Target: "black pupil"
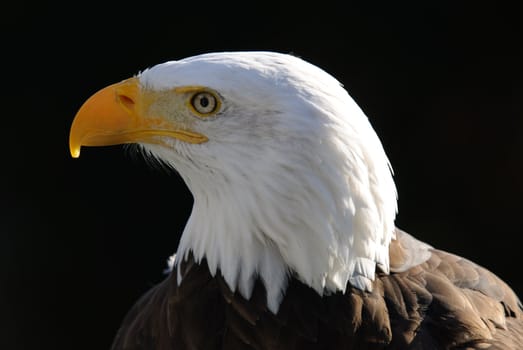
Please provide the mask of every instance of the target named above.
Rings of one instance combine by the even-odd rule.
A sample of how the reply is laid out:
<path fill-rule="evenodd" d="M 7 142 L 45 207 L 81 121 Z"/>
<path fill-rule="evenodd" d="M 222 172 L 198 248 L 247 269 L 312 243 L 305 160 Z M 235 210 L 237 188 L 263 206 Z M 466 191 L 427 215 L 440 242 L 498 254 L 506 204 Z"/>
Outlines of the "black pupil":
<path fill-rule="evenodd" d="M 200 98 L 199 102 L 201 106 L 205 108 L 206 107 L 209 105 L 209 99 L 205 96 L 204 96 Z"/>

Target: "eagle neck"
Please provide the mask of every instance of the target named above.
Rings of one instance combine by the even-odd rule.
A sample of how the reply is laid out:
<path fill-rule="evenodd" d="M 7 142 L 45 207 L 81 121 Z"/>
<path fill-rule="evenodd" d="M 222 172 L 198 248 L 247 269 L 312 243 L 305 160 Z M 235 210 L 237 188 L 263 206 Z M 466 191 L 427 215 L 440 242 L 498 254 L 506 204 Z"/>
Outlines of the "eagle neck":
<path fill-rule="evenodd" d="M 267 306 L 276 314 L 287 287 L 288 278 L 292 275 L 321 295 L 332 292 L 345 291 L 348 283 L 362 290 L 370 290 L 377 265 L 388 272 L 388 247 L 392 235 L 393 225 L 385 219 L 389 208 L 381 204 L 380 181 L 366 168 L 341 169 L 337 172 L 323 165 L 323 158 L 318 158 L 317 164 L 313 164 L 314 160 L 294 162 L 306 166 L 300 169 L 289 168 L 288 163 L 272 159 L 271 174 L 252 176 L 253 171 L 259 173 L 262 169 L 256 169 L 249 173 L 248 167 L 230 172 L 213 172 L 213 178 L 195 178 L 197 171 L 191 171 L 192 177 L 185 180 L 194 197 L 193 209 L 179 244 L 177 259 L 186 259 L 192 253 L 197 262 L 206 261 L 212 275 L 221 274 L 232 291 L 237 291 L 246 298 L 250 298 L 256 280 L 260 279 L 267 292 Z"/>

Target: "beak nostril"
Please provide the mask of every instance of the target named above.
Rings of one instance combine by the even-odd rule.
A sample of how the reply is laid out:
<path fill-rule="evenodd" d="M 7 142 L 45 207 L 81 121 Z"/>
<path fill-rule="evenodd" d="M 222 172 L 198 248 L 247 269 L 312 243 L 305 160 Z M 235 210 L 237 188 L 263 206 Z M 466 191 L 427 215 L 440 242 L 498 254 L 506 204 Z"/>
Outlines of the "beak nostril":
<path fill-rule="evenodd" d="M 119 94 L 118 93 L 117 98 L 122 105 L 126 110 L 130 111 L 134 109 L 135 102 L 131 97 L 121 94 Z"/>

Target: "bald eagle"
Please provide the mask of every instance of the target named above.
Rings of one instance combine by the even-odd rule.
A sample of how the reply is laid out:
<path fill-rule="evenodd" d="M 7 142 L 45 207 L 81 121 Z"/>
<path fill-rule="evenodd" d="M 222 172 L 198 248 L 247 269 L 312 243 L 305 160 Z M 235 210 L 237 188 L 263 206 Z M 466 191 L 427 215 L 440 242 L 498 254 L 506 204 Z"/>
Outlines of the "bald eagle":
<path fill-rule="evenodd" d="M 193 194 L 194 205 L 166 279 L 147 292 L 129 311 L 114 339 L 113 350 L 164 349 L 523 349 L 523 307 L 510 287 L 491 272 L 466 259 L 429 246 L 396 227 L 397 196 L 390 165 L 380 141 L 363 112 L 337 80 L 323 70 L 295 56 L 271 52 L 219 52 L 200 55 L 156 65 L 131 78 L 102 89 L 85 102 L 72 122 L 69 148 L 73 157 L 79 157 L 81 147 L 135 143 L 147 154 L 175 168 Z"/>

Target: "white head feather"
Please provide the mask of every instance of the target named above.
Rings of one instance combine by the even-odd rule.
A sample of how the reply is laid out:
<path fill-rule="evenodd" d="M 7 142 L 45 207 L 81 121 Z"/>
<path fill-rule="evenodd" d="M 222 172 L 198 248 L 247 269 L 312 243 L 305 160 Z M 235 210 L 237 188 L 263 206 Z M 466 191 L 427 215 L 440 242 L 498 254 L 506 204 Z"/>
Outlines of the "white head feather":
<path fill-rule="evenodd" d="M 286 289 L 289 274 L 295 276 L 320 294 L 345 290 L 347 282 L 360 289 L 369 290 L 377 265 L 387 273 L 389 268 L 388 246 L 393 237 L 396 208 L 396 192 L 387 158 L 380 142 L 365 115 L 336 79 L 320 69 L 294 56 L 268 52 L 235 52 L 206 54 L 161 64 L 139 74 L 140 83 L 147 88 L 158 90 L 190 85 L 206 86 L 217 91 L 223 100 L 221 113 L 209 120 L 198 121 L 193 129 L 207 136 L 209 141 L 199 145 L 174 142 L 172 151 L 157 145 L 142 145 L 150 152 L 173 166 L 181 174 L 194 197 L 194 207 L 181 239 L 176 259 L 186 258 L 190 251 L 199 262 L 205 257 L 212 275 L 219 270 L 231 289 L 249 299 L 256 279 L 260 278 L 267 290 L 267 306 L 276 313 Z"/>

